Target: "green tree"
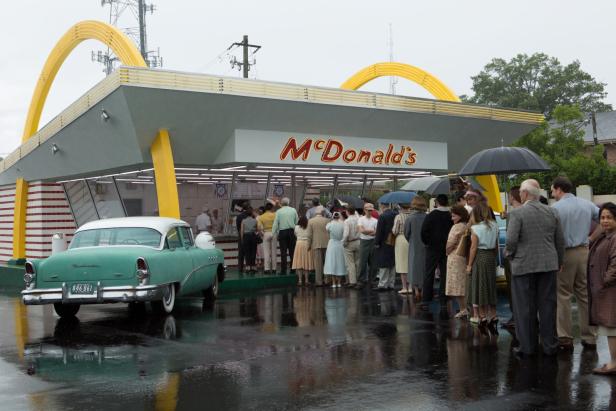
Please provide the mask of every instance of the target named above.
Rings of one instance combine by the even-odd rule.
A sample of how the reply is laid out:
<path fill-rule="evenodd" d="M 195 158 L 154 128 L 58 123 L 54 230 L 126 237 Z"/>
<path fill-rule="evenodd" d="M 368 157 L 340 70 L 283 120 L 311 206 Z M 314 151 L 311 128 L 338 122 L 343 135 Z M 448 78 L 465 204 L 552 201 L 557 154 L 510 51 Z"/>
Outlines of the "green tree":
<path fill-rule="evenodd" d="M 607 95 L 605 88 L 606 84 L 595 80 L 591 75 L 581 69 L 580 62 L 576 60 L 567 65 L 562 65 L 557 58 L 551 57 L 543 53 L 536 53 L 531 55 L 519 54 L 509 61 L 500 58 L 496 58 L 486 65 L 478 75 L 472 77 L 474 95 L 470 97 L 463 96 L 463 100 L 474 103 L 540 111 L 550 120 L 556 107 L 560 105 L 578 105 L 584 113 L 595 111 L 608 111 L 612 109 L 611 105 L 601 102 Z"/>
<path fill-rule="evenodd" d="M 549 172 L 541 173 L 534 173 L 522 176 L 516 180 L 521 180 L 525 178 L 535 178 L 541 183 L 542 187 L 549 187 L 554 178 L 559 175 L 565 175 L 569 177 L 575 186 L 587 184 L 592 186 L 595 194 L 611 194 L 616 186 L 616 168 L 609 165 L 603 155 L 603 146 L 597 146 L 585 151 L 583 137 L 584 133 L 582 129 L 584 117 L 579 107 L 575 106 L 556 106 L 553 112 L 553 119 L 549 124 L 545 122 L 532 132 L 519 139 L 514 145 L 526 147 L 532 150 L 544 158 L 552 168 Z"/>

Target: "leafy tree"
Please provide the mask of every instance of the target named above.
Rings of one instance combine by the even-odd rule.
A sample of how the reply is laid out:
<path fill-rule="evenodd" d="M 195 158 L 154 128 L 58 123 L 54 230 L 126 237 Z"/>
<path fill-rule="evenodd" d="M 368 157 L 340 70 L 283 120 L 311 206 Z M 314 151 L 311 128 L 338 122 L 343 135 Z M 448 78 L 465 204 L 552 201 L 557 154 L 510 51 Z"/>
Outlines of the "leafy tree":
<path fill-rule="evenodd" d="M 582 126 L 584 117 L 579 106 L 556 106 L 553 112 L 553 121 L 549 124 L 545 122 L 532 132 L 519 139 L 514 145 L 526 147 L 532 150 L 544 158 L 552 168 L 549 172 L 541 173 L 533 173 L 518 177 L 520 181 L 525 178 L 535 178 L 541 183 L 542 187 L 549 187 L 554 178 L 559 175 L 565 175 L 569 177 L 575 186 L 586 184 L 591 185 L 595 194 L 611 194 L 616 186 L 616 168 L 609 165 L 603 155 L 603 146 L 597 146 L 585 151 Z"/>
<path fill-rule="evenodd" d="M 486 65 L 478 75 L 472 77 L 474 95 L 470 97 L 463 96 L 463 100 L 474 103 L 540 111 L 550 120 L 557 105 L 578 105 L 583 112 L 612 111 L 611 105 L 601 102 L 606 96 L 605 83 L 598 82 L 589 74 L 581 69 L 580 62 L 576 60 L 569 64 L 563 66 L 557 58 L 551 57 L 543 53 L 536 53 L 531 55 L 519 54 L 509 61 L 500 58 L 496 58 Z"/>

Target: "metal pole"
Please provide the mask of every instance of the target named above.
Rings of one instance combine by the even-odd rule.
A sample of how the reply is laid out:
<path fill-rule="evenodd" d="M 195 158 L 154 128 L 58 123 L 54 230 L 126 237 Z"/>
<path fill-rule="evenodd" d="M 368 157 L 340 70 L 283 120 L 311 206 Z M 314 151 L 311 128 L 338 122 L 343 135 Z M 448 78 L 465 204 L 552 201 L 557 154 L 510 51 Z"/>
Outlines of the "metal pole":
<path fill-rule="evenodd" d="M 248 46 L 249 44 L 247 35 L 244 35 L 242 44 L 243 48 L 243 78 L 248 78 L 249 65 L 248 58 Z"/>
<path fill-rule="evenodd" d="M 229 192 L 229 200 L 228 204 L 226 208 L 227 212 L 227 216 L 230 216 L 231 210 L 231 206 L 233 202 L 233 196 L 236 180 L 236 173 L 234 172 L 232 173 L 232 177 L 231 186 Z M 225 227 L 225 233 L 229 234 L 229 217 L 226 218 Z"/>
<path fill-rule="evenodd" d="M 292 175 L 291 178 L 291 202 L 292 206 L 296 207 L 297 205 L 295 201 L 296 200 L 295 185 L 295 175 Z"/>
<path fill-rule="evenodd" d="M 397 191 L 398 187 L 398 178 L 399 177 L 395 176 L 393 178 L 393 191 Z"/>
<path fill-rule="evenodd" d="M 268 173 L 267 178 L 266 188 L 265 192 L 264 201 L 267 201 L 270 189 L 271 183 L 271 173 Z"/>
<path fill-rule="evenodd" d="M 116 179 L 112 175 L 111 179 L 112 177 L 113 184 L 115 188 L 119 199 L 123 209 L 124 215 L 126 217 L 128 217 L 126 208 L 122 197 L 120 193 L 118 185 Z"/>
<path fill-rule="evenodd" d="M 138 0 L 138 7 L 139 9 L 138 14 L 139 24 L 140 52 L 143 58 L 146 62 L 148 61 L 147 56 L 146 33 L 145 10 L 146 4 L 145 6 L 144 0 Z"/>
<path fill-rule="evenodd" d="M 367 177 L 368 176 L 364 175 L 362 185 L 361 192 L 361 196 L 359 197 L 364 198 L 365 196 L 365 192 L 367 181 Z"/>
<path fill-rule="evenodd" d="M 336 197 L 337 193 L 338 185 L 338 177 L 337 173 L 334 177 L 334 181 L 333 184 L 331 200 L 332 200 Z"/>

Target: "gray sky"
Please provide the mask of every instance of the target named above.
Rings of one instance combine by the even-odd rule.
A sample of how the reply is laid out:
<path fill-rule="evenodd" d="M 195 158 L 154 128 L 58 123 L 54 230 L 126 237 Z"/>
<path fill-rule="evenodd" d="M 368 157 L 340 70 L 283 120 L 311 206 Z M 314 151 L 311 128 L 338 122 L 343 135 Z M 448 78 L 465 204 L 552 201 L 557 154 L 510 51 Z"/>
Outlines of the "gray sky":
<path fill-rule="evenodd" d="M 504 2 L 482 0 L 388 1 L 341 0 L 279 1 L 153 0 L 157 9 L 153 15 L 147 15 L 149 48 L 160 47 L 166 69 L 238 76 L 240 72 L 231 69 L 227 59 L 220 62 L 215 58 L 233 42 L 248 34 L 251 42 L 264 47 L 256 54 L 257 64 L 250 76 L 266 80 L 336 87 L 358 70 L 373 63 L 388 60 L 387 34 L 389 22 L 393 25 L 395 60 L 420 67 L 437 76 L 458 94 L 471 94 L 471 78 L 493 57 L 510 58 L 517 53 L 544 52 L 566 63 L 579 59 L 583 69 L 608 86 L 608 102 L 616 105 L 616 37 L 613 32 L 616 3 L 607 1 L 523 0 Z M 3 41 L 0 62 L 0 153 L 8 153 L 19 145 L 26 113 L 37 78 L 49 52 L 64 32 L 74 23 L 88 19 L 108 21 L 109 9 L 100 7 L 100 0 L 20 0 L 4 4 L 0 18 L 0 37 Z M 102 66 L 89 61 L 91 50 L 103 49 L 94 40 L 83 43 L 69 56 L 52 87 L 41 121 L 42 126 L 103 77 Z M 421 88 L 402 79 L 397 84 L 398 94 L 431 97 Z M 378 79 L 365 86 L 364 90 L 389 92 L 388 79 Z"/>

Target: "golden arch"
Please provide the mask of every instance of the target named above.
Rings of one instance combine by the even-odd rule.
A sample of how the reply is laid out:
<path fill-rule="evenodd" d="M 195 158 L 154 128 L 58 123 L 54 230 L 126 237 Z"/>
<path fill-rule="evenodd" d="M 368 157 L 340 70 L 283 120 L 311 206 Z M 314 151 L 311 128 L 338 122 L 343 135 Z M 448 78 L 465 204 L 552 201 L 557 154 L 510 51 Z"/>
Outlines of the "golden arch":
<path fill-rule="evenodd" d="M 437 99 L 447 101 L 460 102 L 459 98 L 452 90 L 436 77 L 421 68 L 406 64 L 393 62 L 387 62 L 385 63 L 378 63 L 364 68 L 353 75 L 341 85 L 341 89 L 357 90 L 365 84 L 374 79 L 385 76 L 396 76 L 404 78 L 413 82 L 423 87 Z M 498 186 L 496 176 L 492 175 L 476 176 L 477 181 L 486 189 L 485 194 L 491 207 L 496 211 L 502 211 L 503 209 Z"/>
<path fill-rule="evenodd" d="M 71 27 L 60 39 L 50 53 L 41 72 L 34 91 L 27 116 L 22 139 L 23 143 L 38 131 L 41 114 L 52 84 L 62 64 L 75 47 L 85 40 L 97 40 L 110 47 L 123 64 L 132 66 L 147 67 L 146 63 L 138 50 L 128 37 L 116 28 L 108 24 L 97 21 L 82 21 Z M 16 184 L 13 233 L 13 258 L 18 260 L 25 258 L 25 235 L 28 183 L 22 178 L 18 178 Z M 166 188 L 164 192 L 169 196 L 175 188 L 175 206 L 178 203 L 171 149 L 169 144 L 158 144 L 156 149 L 152 147 L 153 157 L 166 159 L 165 166 L 169 166 L 168 159 L 171 158 L 171 172 L 167 169 L 159 170 L 161 161 L 154 161 L 154 166 L 157 177 L 157 192 L 159 179 L 164 182 Z M 159 196 L 159 209 L 166 210 L 167 216 L 179 217 L 179 204 L 176 208 L 160 206 L 161 199 Z M 173 177 L 173 184 L 168 183 Z M 163 205 L 167 202 L 165 198 Z"/>

